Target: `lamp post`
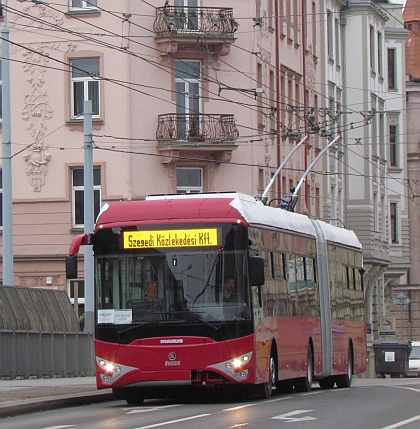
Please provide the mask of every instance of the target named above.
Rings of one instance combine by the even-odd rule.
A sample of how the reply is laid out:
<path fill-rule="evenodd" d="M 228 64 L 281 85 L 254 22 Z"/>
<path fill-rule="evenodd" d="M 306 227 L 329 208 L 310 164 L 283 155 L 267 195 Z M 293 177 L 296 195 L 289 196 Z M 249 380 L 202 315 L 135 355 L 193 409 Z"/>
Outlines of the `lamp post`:
<path fill-rule="evenodd" d="M 6 1 L 6 10 L 4 10 L 4 28 L 1 29 L 2 45 L 2 109 L 2 184 L 3 188 L 2 199 L 2 219 L 3 223 L 2 240 L 2 246 L 3 252 L 2 256 L 3 284 L 11 286 L 14 285 L 13 246 L 13 218 L 12 195 L 12 168 L 11 145 L 11 125 L 10 102 L 10 72 L 9 39 L 9 31 L 7 27 L 7 0 Z"/>

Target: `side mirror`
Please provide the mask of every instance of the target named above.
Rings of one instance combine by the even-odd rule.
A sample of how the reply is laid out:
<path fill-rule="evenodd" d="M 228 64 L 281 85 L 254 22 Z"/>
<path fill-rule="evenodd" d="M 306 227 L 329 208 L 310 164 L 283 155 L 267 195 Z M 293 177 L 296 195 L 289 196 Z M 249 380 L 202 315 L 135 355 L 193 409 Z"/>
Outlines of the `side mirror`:
<path fill-rule="evenodd" d="M 260 286 L 264 284 L 265 282 L 264 264 L 264 260 L 262 257 L 258 256 L 251 256 L 249 262 L 249 271 L 250 285 L 253 286 Z"/>
<path fill-rule="evenodd" d="M 66 256 L 66 278 L 69 279 L 75 279 L 78 277 L 77 258 L 77 254 L 75 254 L 71 256 Z"/>

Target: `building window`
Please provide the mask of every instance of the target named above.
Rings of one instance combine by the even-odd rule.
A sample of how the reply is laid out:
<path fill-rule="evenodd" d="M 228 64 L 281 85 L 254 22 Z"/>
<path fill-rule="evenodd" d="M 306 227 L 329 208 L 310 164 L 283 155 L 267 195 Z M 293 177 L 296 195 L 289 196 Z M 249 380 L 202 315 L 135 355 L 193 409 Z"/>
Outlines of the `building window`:
<path fill-rule="evenodd" d="M 271 30 L 275 29 L 274 28 L 274 15 L 273 0 L 268 0 L 268 6 L 267 4 L 268 12 L 268 28 Z"/>
<path fill-rule="evenodd" d="M 0 122 L 2 118 L 2 63 L 0 60 Z"/>
<path fill-rule="evenodd" d="M 84 292 L 84 279 L 79 279 L 75 280 L 68 280 L 68 293 L 70 301 L 74 308 L 77 316 L 79 320 L 82 320 L 80 323 L 83 324 L 83 319 L 85 299 Z"/>
<path fill-rule="evenodd" d="M 397 211 L 397 207 L 398 209 L 397 203 L 390 203 L 390 229 L 391 243 L 398 243 L 398 226 Z"/>
<path fill-rule="evenodd" d="M 340 66 L 341 57 L 340 59 L 341 52 L 340 29 L 340 24 L 339 19 L 335 19 L 335 61 L 337 66 Z"/>
<path fill-rule="evenodd" d="M 177 169 L 177 193 L 180 194 L 199 193 L 203 192 L 203 168 L 195 168 L 189 167 L 187 168 L 181 167 Z"/>
<path fill-rule="evenodd" d="M 80 9 L 96 9 L 97 7 L 97 0 L 70 0 L 70 8 L 71 10 Z"/>
<path fill-rule="evenodd" d="M 375 44 L 374 31 L 374 27 L 372 26 L 370 26 L 369 32 L 370 38 L 369 42 L 370 50 L 370 68 L 372 72 L 375 72 Z"/>
<path fill-rule="evenodd" d="M 397 89 L 396 76 L 396 53 L 395 49 L 389 49 L 387 50 L 388 60 L 388 88 L 391 89 Z"/>
<path fill-rule="evenodd" d="M 382 56 L 383 42 L 383 38 L 382 33 L 379 32 L 377 36 L 377 41 L 378 61 L 378 73 L 382 78 L 383 72 L 383 66 L 382 62 L 383 54 Z"/>
<path fill-rule="evenodd" d="M 175 9 L 175 14 L 181 18 L 175 20 L 175 25 L 178 30 L 193 31 L 197 31 L 199 28 L 199 17 L 198 4 L 198 0 L 174 0 Z"/>
<path fill-rule="evenodd" d="M 333 21 L 333 15 L 332 11 L 328 10 L 327 13 L 327 48 L 328 56 L 329 60 L 333 61 L 334 60 L 333 41 L 334 34 Z"/>
<path fill-rule="evenodd" d="M 3 221 L 2 217 L 3 213 L 3 207 L 2 209 L 3 204 L 3 200 L 2 196 L 3 192 L 2 181 L 2 170 L 0 170 L 0 228 L 4 227 L 3 226 Z"/>
<path fill-rule="evenodd" d="M 391 125 L 392 126 L 389 126 L 390 156 L 389 160 L 391 166 L 396 167 L 398 166 L 398 155 L 397 134 L 397 126 Z"/>
<path fill-rule="evenodd" d="M 87 99 L 92 101 L 92 109 L 94 117 L 99 117 L 100 107 L 100 96 L 99 63 L 99 58 L 86 58 L 84 59 L 78 59 L 70 60 L 71 72 L 71 104 L 72 108 L 71 115 L 72 118 L 79 118 L 83 117 L 84 111 L 84 103 Z"/>
<path fill-rule="evenodd" d="M 262 93 L 258 93 L 257 95 L 256 93 L 257 107 L 257 114 L 258 128 L 260 131 L 264 129 L 264 121 L 263 102 L 263 98 Z M 257 64 L 257 85 L 259 88 L 263 88 L 263 69 L 262 64 L 258 63 Z"/>
<path fill-rule="evenodd" d="M 201 110 L 200 101 L 200 79 L 201 75 L 200 71 L 201 65 L 200 61 L 176 60 L 175 65 L 176 102 L 176 110 L 178 123 L 177 126 L 179 140 L 187 140 L 188 137 L 196 137 L 200 134 L 199 125 L 199 114 Z"/>
<path fill-rule="evenodd" d="M 84 225 L 84 168 L 72 168 L 72 224 L 74 228 L 82 228 Z M 101 168 L 93 168 L 94 194 L 94 220 L 99 213 L 101 204 Z"/>

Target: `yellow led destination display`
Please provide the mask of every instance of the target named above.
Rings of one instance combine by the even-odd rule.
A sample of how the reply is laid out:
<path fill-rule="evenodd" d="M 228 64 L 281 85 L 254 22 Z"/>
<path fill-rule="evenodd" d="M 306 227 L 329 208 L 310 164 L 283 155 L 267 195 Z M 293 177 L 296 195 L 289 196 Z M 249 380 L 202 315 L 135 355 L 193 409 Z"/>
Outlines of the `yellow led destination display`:
<path fill-rule="evenodd" d="M 208 228 L 204 229 L 193 229 L 171 230 L 147 231 L 124 231 L 124 249 L 130 249 L 161 248 L 182 247 L 218 246 L 218 232 L 217 228 Z"/>

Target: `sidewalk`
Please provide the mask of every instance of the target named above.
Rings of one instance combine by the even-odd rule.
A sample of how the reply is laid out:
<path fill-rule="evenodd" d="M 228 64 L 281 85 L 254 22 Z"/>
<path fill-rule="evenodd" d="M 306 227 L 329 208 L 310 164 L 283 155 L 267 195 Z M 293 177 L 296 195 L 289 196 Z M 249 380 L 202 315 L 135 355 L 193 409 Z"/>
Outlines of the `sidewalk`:
<path fill-rule="evenodd" d="M 48 409 L 73 406 L 99 402 L 111 400 L 113 398 L 111 389 L 96 390 L 96 384 L 95 377 L 76 377 L 72 378 L 29 379 L 11 380 L 0 380 L 0 418 Z"/>

